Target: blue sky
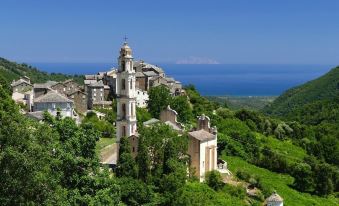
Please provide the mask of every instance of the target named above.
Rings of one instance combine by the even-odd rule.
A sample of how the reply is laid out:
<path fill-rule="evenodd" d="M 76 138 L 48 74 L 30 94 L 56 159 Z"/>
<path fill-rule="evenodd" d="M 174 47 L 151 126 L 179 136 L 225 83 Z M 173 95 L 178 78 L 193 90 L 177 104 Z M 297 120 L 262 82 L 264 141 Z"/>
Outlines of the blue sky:
<path fill-rule="evenodd" d="M 249 64 L 339 64 L 339 1 L 335 0 L 214 0 L 205 1 L 173 0 L 168 1 L 134 0 L 125 1 L 101 0 L 92 1 L 82 0 L 33 0 L 29 1 L 1 0 L 0 5 L 0 56 L 20 62 L 116 62 L 119 48 L 126 33 L 136 58 L 158 63 L 174 63 L 180 61 L 210 61 L 222 63 Z"/>

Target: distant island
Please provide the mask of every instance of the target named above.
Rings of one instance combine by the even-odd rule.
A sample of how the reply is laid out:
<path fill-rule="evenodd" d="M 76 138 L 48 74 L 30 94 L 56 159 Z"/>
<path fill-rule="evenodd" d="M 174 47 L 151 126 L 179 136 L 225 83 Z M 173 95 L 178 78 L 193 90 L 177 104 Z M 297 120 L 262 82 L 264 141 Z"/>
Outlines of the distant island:
<path fill-rule="evenodd" d="M 176 61 L 176 64 L 220 64 L 219 62 L 213 59 L 205 57 L 198 57 L 190 56 L 190 57 Z"/>

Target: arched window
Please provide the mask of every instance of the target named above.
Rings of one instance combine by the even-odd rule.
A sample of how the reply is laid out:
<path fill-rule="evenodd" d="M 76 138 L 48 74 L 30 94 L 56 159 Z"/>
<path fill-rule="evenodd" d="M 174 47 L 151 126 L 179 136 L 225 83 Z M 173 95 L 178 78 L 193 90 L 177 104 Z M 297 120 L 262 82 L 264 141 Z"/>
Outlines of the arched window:
<path fill-rule="evenodd" d="M 130 84 L 130 89 L 132 89 L 132 83 L 133 83 L 131 79 Z"/>
<path fill-rule="evenodd" d="M 125 79 L 122 79 L 121 82 L 121 86 L 122 90 L 125 90 L 126 82 L 125 84 Z"/>

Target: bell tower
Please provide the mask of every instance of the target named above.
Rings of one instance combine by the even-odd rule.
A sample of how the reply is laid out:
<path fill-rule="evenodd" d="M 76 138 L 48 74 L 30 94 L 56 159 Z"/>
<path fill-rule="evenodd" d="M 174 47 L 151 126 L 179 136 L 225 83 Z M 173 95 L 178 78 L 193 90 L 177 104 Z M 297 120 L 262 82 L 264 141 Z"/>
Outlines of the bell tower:
<path fill-rule="evenodd" d="M 120 50 L 120 54 L 118 58 L 118 67 L 116 83 L 117 105 L 116 135 L 117 139 L 117 142 L 119 145 L 121 137 L 129 137 L 136 134 L 137 127 L 136 112 L 136 83 L 135 72 L 133 67 L 133 63 L 132 50 L 128 45 L 125 38 L 125 41 Z"/>

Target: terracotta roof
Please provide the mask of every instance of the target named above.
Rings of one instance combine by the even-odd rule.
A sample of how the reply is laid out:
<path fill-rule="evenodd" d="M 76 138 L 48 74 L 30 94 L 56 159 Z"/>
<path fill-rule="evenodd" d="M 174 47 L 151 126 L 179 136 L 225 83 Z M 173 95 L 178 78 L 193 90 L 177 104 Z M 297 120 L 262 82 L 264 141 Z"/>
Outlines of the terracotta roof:
<path fill-rule="evenodd" d="M 281 196 L 279 196 L 275 191 L 271 196 L 266 199 L 267 202 L 283 202 L 283 198 L 282 200 Z"/>
<path fill-rule="evenodd" d="M 48 92 L 48 93 L 35 99 L 34 102 L 39 102 L 37 103 L 46 102 L 65 102 L 72 103 L 73 101 L 68 99 L 68 98 L 58 93 L 54 92 Z"/>
<path fill-rule="evenodd" d="M 189 135 L 192 137 L 201 141 L 206 141 L 215 139 L 215 135 L 212 134 L 202 129 L 201 130 L 189 132 Z"/>

